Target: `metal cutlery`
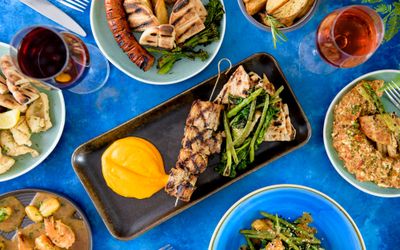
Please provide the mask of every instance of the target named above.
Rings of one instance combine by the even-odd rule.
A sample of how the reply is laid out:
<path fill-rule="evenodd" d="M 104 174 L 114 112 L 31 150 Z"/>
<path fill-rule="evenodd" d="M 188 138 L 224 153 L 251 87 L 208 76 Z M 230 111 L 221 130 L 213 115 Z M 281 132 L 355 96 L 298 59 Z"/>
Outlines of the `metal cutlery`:
<path fill-rule="evenodd" d="M 74 32 L 82 36 L 86 36 L 86 33 L 81 26 L 65 13 L 51 3 L 46 0 L 20 0 L 20 1 L 36 11 L 57 23 Z M 88 1 L 86 0 L 79 0 L 82 1 Z"/>
<path fill-rule="evenodd" d="M 80 12 L 84 12 L 85 11 L 89 3 L 89 0 L 56 0 L 60 3 L 72 9 L 76 10 Z"/>

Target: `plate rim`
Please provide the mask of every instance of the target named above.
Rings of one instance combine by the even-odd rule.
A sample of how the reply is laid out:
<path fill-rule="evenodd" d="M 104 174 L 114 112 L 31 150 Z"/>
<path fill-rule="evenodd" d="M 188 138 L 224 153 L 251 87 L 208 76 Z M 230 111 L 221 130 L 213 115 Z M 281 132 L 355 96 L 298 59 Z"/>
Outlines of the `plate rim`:
<path fill-rule="evenodd" d="M 361 233 L 357 225 L 347 211 L 337 202 L 329 196 L 315 189 L 306 186 L 294 184 L 275 184 L 277 185 L 272 185 L 257 189 L 249 193 L 241 198 L 232 205 L 224 214 L 219 221 L 217 225 L 214 230 L 209 243 L 208 250 L 215 250 L 214 246 L 216 239 L 218 233 L 219 233 L 222 226 L 225 222 L 228 216 L 241 204 L 247 200 L 258 194 L 267 193 L 273 190 L 291 189 L 292 190 L 301 190 L 318 195 L 326 200 L 340 210 L 347 219 L 352 226 L 358 238 L 361 248 L 364 250 L 366 249 L 365 243 Z"/>
<path fill-rule="evenodd" d="M 163 106 L 164 104 L 174 100 L 174 99 L 191 92 L 194 89 L 217 77 L 217 73 L 205 80 L 157 105 L 142 113 L 126 121 L 83 143 L 76 148 L 71 156 L 71 164 L 74 170 L 74 171 L 95 207 L 103 222 L 111 235 L 117 239 L 122 240 L 130 240 L 139 236 L 154 227 L 186 210 L 232 184 L 233 182 L 227 183 L 216 189 L 210 193 L 194 201 L 189 202 L 189 205 L 180 208 L 176 210 L 137 233 L 126 236 L 118 236 L 107 215 L 101 208 L 101 202 L 97 203 L 97 194 L 92 190 L 92 187 L 86 184 L 88 181 L 85 176 L 80 173 L 80 169 L 78 157 L 84 151 L 86 146 L 95 142 L 105 136 L 129 124 L 133 120 L 152 112 Z M 307 130 L 307 137 L 301 142 L 281 154 L 275 156 L 270 160 L 250 170 L 243 175 L 235 178 L 235 182 L 266 166 L 270 163 L 302 147 L 308 143 L 312 134 L 312 128 L 306 115 L 291 86 L 278 62 L 274 56 L 265 52 L 258 52 L 244 58 L 232 66 L 233 68 L 242 64 L 249 60 L 253 60 L 258 57 L 265 56 L 269 58 L 273 62 L 282 78 L 286 83 L 294 101 L 299 107 L 301 115 L 304 119 Z"/>
<path fill-rule="evenodd" d="M 11 180 L 23 175 L 27 173 L 35 168 L 47 159 L 51 153 L 52 153 L 59 142 L 63 133 L 65 127 L 66 115 L 66 109 L 65 102 L 63 94 L 61 90 L 55 89 L 56 90 L 51 90 L 56 92 L 58 97 L 59 97 L 61 105 L 60 127 L 60 129 L 57 133 L 52 143 L 46 152 L 39 155 L 40 156 L 37 156 L 42 158 L 36 162 L 28 167 L 19 172 L 14 174 L 7 177 L 2 177 L 1 173 L 0 176 L 0 182 L 3 182 Z M 0 42 L 0 47 L 4 47 L 8 49 L 10 48 L 10 45 L 6 43 L 2 42 Z"/>
<path fill-rule="evenodd" d="M 34 192 L 38 193 L 39 192 L 51 194 L 62 198 L 66 200 L 71 204 L 72 204 L 74 208 L 78 211 L 84 222 L 88 231 L 89 239 L 89 249 L 92 250 L 93 248 L 93 237 L 90 223 L 87 216 L 86 215 L 80 207 L 71 198 L 67 197 L 63 194 L 59 194 L 58 192 L 47 190 L 49 189 L 33 188 L 21 188 L 23 189 L 19 189 L 10 191 L 0 194 L 0 199 L 2 199 L 11 196 L 15 196 L 19 193 L 30 192 Z"/>
<path fill-rule="evenodd" d="M 226 24 L 227 20 L 226 9 L 224 2 L 224 0 L 220 0 L 223 6 L 225 12 L 222 20 L 220 40 L 216 41 L 218 43 L 214 53 L 209 57 L 209 61 L 210 62 L 206 63 L 192 74 L 191 74 L 180 79 L 162 82 L 157 82 L 139 77 L 129 72 L 120 66 L 118 62 L 111 57 L 111 56 L 107 54 L 105 49 L 99 41 L 99 39 L 94 27 L 94 21 L 95 17 L 94 10 L 94 5 L 98 2 L 102 1 L 92 1 L 90 8 L 90 25 L 93 36 L 96 44 L 102 53 L 112 65 L 131 78 L 142 83 L 154 85 L 170 85 L 179 83 L 189 79 L 199 74 L 203 71 L 212 63 L 219 52 L 224 40 L 226 31 Z M 100 2 L 96 4 L 101 4 Z M 110 32 L 108 28 L 106 29 Z"/>
<path fill-rule="evenodd" d="M 325 151 L 332 165 L 339 175 L 350 184 L 357 189 L 363 192 L 377 197 L 390 198 L 395 198 L 400 197 L 400 188 L 398 194 L 388 194 L 378 193 L 367 189 L 359 185 L 361 182 L 356 179 L 354 181 L 345 175 L 342 171 L 346 171 L 354 176 L 354 174 L 352 174 L 345 168 L 343 164 L 339 166 L 334 163 L 333 154 L 337 154 L 336 151 L 331 154 L 329 142 L 327 136 L 330 135 L 330 131 L 328 131 L 328 122 L 330 113 L 332 113 L 334 107 L 342 96 L 349 91 L 349 89 L 353 86 L 358 82 L 373 75 L 385 73 L 396 73 L 400 75 L 400 70 L 392 69 L 382 69 L 380 70 L 376 70 L 362 75 L 353 80 L 342 88 L 335 96 L 331 102 L 328 108 L 324 119 L 323 132 L 323 139 Z M 381 188 L 376 183 L 370 182 L 379 188 Z"/>

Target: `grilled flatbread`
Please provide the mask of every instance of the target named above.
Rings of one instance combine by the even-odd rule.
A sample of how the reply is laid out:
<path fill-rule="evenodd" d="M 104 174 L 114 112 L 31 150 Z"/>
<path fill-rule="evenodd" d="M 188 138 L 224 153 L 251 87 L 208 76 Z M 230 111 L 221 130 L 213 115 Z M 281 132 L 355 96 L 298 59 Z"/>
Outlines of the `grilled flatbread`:
<path fill-rule="evenodd" d="M 272 121 L 265 134 L 264 141 L 272 142 L 273 141 L 290 141 L 294 139 L 296 135 L 296 131 L 291 123 L 291 121 L 289 115 L 289 110 L 287 104 L 285 104 L 279 103 L 280 107 L 280 112 L 278 113 L 278 117 Z"/>
<path fill-rule="evenodd" d="M 124 0 L 124 7 L 128 15 L 128 20 L 129 26 L 134 30 L 132 31 L 140 32 L 144 31 L 148 28 L 160 25 L 159 24 L 159 21 L 153 13 L 150 2 L 143 0 Z"/>
<path fill-rule="evenodd" d="M 204 13 L 200 9 L 199 5 L 198 0 L 179 0 L 174 4 L 170 18 L 170 24 L 175 26 L 176 38 L 177 43 L 181 43 L 203 30 L 205 27 L 203 20 L 204 18 Z"/>
<path fill-rule="evenodd" d="M 159 26 L 149 28 L 144 31 L 140 38 L 139 43 L 143 45 L 147 45 L 155 47 L 159 47 L 167 49 L 173 49 L 175 46 L 175 31 L 174 26 L 168 24 L 164 24 Z"/>
<path fill-rule="evenodd" d="M 16 82 L 12 82 L 8 78 L 6 82 L 9 90 L 12 94 L 17 102 L 21 104 L 28 104 L 34 101 L 39 98 L 39 92 L 35 87 L 31 86 L 30 82 L 26 79 L 22 79 Z"/>
<path fill-rule="evenodd" d="M 22 105 L 17 102 L 11 94 L 0 94 L 0 106 L 4 107 L 8 109 L 17 109 L 22 112 L 25 112 L 27 109 L 27 105 Z"/>
<path fill-rule="evenodd" d="M 215 100 L 215 101 L 219 103 L 228 104 L 229 98 L 228 100 L 229 95 L 244 98 L 248 96 L 248 92 L 254 85 L 255 84 L 251 81 L 249 76 L 242 65 L 241 64 L 231 76 L 228 81 L 223 87 L 223 88 L 218 95 Z"/>

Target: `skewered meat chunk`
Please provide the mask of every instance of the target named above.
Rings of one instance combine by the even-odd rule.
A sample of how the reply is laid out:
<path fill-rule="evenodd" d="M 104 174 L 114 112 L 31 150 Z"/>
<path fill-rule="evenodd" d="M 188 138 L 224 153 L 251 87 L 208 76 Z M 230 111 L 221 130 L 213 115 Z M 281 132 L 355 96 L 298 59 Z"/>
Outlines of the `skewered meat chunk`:
<path fill-rule="evenodd" d="M 195 184 L 197 180 L 197 176 L 183 169 L 179 168 L 172 168 L 169 177 L 169 179 L 166 185 L 165 190 L 166 192 L 172 196 L 178 197 L 181 200 L 187 202 L 189 201 L 191 196 L 195 190 L 196 189 Z"/>
<path fill-rule="evenodd" d="M 193 103 L 190 111 L 186 121 L 186 127 L 194 126 L 200 130 L 208 129 L 213 130 L 217 130 L 219 124 L 221 111 L 223 110 L 223 106 L 212 102 L 206 101 L 197 100 L 193 102 Z"/>
<path fill-rule="evenodd" d="M 192 150 L 183 148 L 184 149 L 181 149 L 178 157 L 177 166 L 178 166 L 182 169 L 184 169 L 189 172 L 195 174 L 199 174 L 205 171 L 206 168 L 208 163 L 208 158 L 206 155 L 195 153 L 192 152 Z"/>

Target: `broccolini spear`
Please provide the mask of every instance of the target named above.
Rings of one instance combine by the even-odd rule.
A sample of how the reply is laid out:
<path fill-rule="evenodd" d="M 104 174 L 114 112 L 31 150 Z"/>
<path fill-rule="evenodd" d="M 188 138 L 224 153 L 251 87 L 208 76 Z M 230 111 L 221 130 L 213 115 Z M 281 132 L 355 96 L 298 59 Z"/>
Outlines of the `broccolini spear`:
<path fill-rule="evenodd" d="M 162 54 L 162 56 L 158 59 L 157 64 L 158 73 L 161 74 L 165 74 L 169 72 L 172 68 L 174 64 L 174 63 L 183 58 L 187 58 L 193 60 L 195 60 L 195 58 L 199 58 L 203 61 L 207 59 L 209 54 L 205 51 L 201 49 L 196 51 L 192 50 L 188 51 L 182 50 L 179 46 L 171 51 L 169 51 L 157 48 L 148 48 L 149 53 L 150 52 L 154 52 Z"/>
<path fill-rule="evenodd" d="M 176 48 L 170 51 L 165 50 L 157 48 L 148 48 L 148 52 L 155 52 L 163 55 L 158 59 L 157 66 L 159 74 L 166 74 L 172 69 L 174 64 L 179 60 L 183 58 L 188 58 L 194 60 L 195 58 L 199 58 L 203 61 L 208 58 L 208 53 L 202 49 L 195 51 L 194 48 L 199 45 L 203 45 L 204 46 L 209 44 L 220 39 L 220 33 L 219 29 L 220 23 L 224 14 L 224 10 L 222 5 L 219 0 L 210 0 L 208 4 L 205 7 L 208 13 L 205 22 L 205 29 L 180 45 Z"/>

